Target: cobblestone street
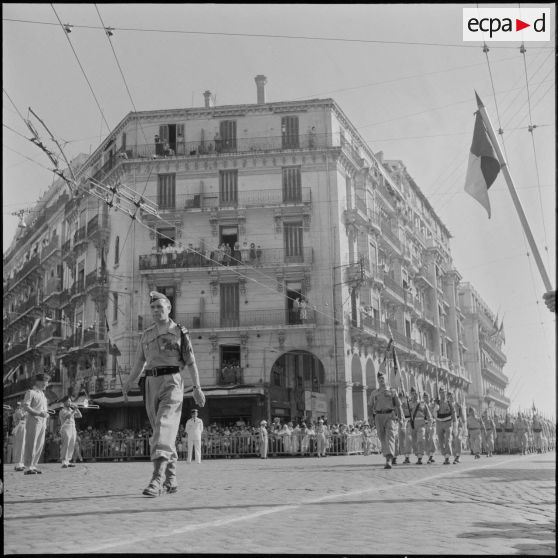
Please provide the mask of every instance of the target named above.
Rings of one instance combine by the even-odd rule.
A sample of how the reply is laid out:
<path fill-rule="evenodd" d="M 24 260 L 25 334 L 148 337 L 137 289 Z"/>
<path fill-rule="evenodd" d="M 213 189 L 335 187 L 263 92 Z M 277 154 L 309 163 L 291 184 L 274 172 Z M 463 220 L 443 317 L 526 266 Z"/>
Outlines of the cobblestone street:
<path fill-rule="evenodd" d="M 382 554 L 386 553 L 433 554 L 555 554 L 555 453 L 541 455 L 484 457 L 478 462 L 466 455 L 461 465 L 442 466 L 439 461 L 429 466 L 401 465 L 385 472 L 380 455 L 315 458 L 296 458 L 209 460 L 199 465 L 179 462 L 179 493 L 150 499 L 140 495 L 150 476 L 150 463 L 85 463 L 73 469 L 61 469 L 59 464 L 42 465 L 43 475 L 25 476 L 7 465 L 4 470 L 5 490 L 4 553 L 313 553 Z"/>

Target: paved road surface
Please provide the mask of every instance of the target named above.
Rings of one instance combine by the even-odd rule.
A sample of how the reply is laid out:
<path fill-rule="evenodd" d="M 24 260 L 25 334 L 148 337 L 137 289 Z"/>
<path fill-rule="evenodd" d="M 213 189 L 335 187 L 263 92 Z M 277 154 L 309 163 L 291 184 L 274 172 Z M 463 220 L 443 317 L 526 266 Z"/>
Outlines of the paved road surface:
<path fill-rule="evenodd" d="M 355 455 L 323 458 L 294 458 L 207 460 L 200 465 L 179 462 L 180 493 L 149 499 L 140 494 L 150 477 L 151 463 L 89 463 L 62 470 L 59 464 L 42 465 L 44 474 L 32 476 L 14 472 L 12 466 L 4 467 L 4 554 L 43 553 L 313 553 L 382 554 L 386 553 L 435 554 L 534 554 L 555 555 L 555 452 L 541 455 L 484 457 L 476 461 L 470 456 L 464 456 L 462 465 L 406 465 L 384 470 L 382 457 Z"/>

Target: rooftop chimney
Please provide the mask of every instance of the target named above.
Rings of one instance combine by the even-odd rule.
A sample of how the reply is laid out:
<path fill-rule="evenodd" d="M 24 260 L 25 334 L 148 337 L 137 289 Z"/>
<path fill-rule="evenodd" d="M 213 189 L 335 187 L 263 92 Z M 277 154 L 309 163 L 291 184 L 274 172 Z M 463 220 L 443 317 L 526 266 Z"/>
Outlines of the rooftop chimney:
<path fill-rule="evenodd" d="M 265 85 L 267 82 L 266 76 L 262 75 L 258 75 L 254 78 L 257 86 L 257 104 L 265 104 Z"/>
<path fill-rule="evenodd" d="M 205 103 L 205 108 L 210 108 L 211 106 L 211 92 L 208 90 L 207 90 L 202 94 L 204 95 Z"/>

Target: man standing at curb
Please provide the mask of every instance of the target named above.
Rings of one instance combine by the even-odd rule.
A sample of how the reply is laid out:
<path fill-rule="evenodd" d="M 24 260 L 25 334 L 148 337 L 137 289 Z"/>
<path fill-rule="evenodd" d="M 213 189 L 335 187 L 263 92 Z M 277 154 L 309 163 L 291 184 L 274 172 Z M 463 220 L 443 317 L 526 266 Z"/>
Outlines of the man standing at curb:
<path fill-rule="evenodd" d="M 202 419 L 198 418 L 198 412 L 196 408 L 191 411 L 191 418 L 186 423 L 185 430 L 187 434 L 187 462 L 191 464 L 192 458 L 192 450 L 194 450 L 196 463 L 201 463 L 201 438 L 204 426 Z"/>
<path fill-rule="evenodd" d="M 205 397 L 200 386 L 199 374 L 187 329 L 179 326 L 169 317 L 171 306 L 170 300 L 163 294 L 153 291 L 150 294 L 150 307 L 154 323 L 143 332 L 137 350 L 134 364 L 127 380 L 122 389 L 125 399 L 130 388 L 145 368 L 145 402 L 148 418 L 153 432 L 150 446 L 151 460 L 153 464 L 153 472 L 151 480 L 143 492 L 144 496 L 155 497 L 161 494 L 163 487 L 169 493 L 177 492 L 176 465 L 178 457 L 176 449 L 176 439 L 178 431 L 184 394 L 184 384 L 182 374 L 184 368 L 188 367 L 193 385 L 193 396 L 197 406 L 204 407 Z"/>
<path fill-rule="evenodd" d="M 395 415 L 400 422 L 403 417 L 403 409 L 395 389 L 391 389 L 386 385 L 384 373 L 378 372 L 377 376 L 379 385 L 378 389 L 372 392 L 370 399 L 370 411 L 369 415 L 374 417 L 378 436 L 380 440 L 383 454 L 386 460 L 384 468 L 388 470 L 392 468 L 391 462 L 395 459 L 395 443 L 396 429 L 393 419 Z"/>
<path fill-rule="evenodd" d="M 22 407 L 27 413 L 25 432 L 24 461 L 24 465 L 26 469 L 24 475 L 41 474 L 41 470 L 36 468 L 44 447 L 47 420 L 48 418 L 48 403 L 44 392 L 50 379 L 49 375 L 40 373 L 35 376 L 33 388 L 26 393 Z"/>

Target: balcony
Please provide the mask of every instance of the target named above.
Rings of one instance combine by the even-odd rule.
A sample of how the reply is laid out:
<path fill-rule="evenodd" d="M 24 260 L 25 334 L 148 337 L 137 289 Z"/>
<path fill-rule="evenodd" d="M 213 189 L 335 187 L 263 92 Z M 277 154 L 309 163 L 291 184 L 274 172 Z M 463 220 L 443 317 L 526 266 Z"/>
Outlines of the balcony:
<path fill-rule="evenodd" d="M 12 344 L 8 344 L 7 348 L 4 351 L 4 364 L 11 360 L 22 355 L 33 348 L 27 346 L 27 339 L 20 339 Z"/>
<path fill-rule="evenodd" d="M 20 380 L 13 383 L 9 384 L 3 386 L 3 396 L 4 398 L 20 393 L 24 392 L 28 390 L 32 387 L 33 383 L 33 378 L 26 378 L 21 380 Z"/>
<path fill-rule="evenodd" d="M 70 289 L 70 299 L 77 298 L 77 297 L 85 294 L 85 283 L 83 279 L 78 280 L 74 282 L 74 283 Z"/>
<path fill-rule="evenodd" d="M 490 340 L 489 336 L 481 335 L 480 338 L 481 343 L 491 354 L 491 355 L 502 363 L 502 365 L 507 362 L 507 358 L 505 354 L 501 350 L 501 349 L 492 342 Z"/>
<path fill-rule="evenodd" d="M 36 254 L 28 260 L 22 267 L 19 271 L 15 273 L 13 278 L 8 286 L 9 289 L 11 290 L 17 285 L 22 282 L 32 274 L 34 273 L 38 273 L 42 270 L 40 258 L 40 254 Z"/>
<path fill-rule="evenodd" d="M 43 294 L 43 303 L 44 303 L 51 307 L 57 307 L 60 303 L 60 297 L 62 290 L 62 279 L 58 277 L 53 277 L 48 280 Z"/>
<path fill-rule="evenodd" d="M 243 368 L 238 366 L 231 367 L 225 367 L 221 369 L 216 369 L 216 384 L 220 386 L 229 385 L 233 385 L 244 384 L 243 373 Z"/>
<path fill-rule="evenodd" d="M 412 340 L 404 334 L 395 329 L 392 329 L 393 339 L 398 345 L 403 347 L 406 349 L 411 349 L 412 347 Z"/>
<path fill-rule="evenodd" d="M 259 327 L 264 326 L 272 327 L 303 326 L 314 326 L 316 319 L 314 309 L 306 308 L 306 318 L 302 318 L 299 310 L 292 310 L 278 309 L 242 311 L 236 315 L 222 316 L 217 312 L 191 313 L 178 313 L 174 320 L 191 330 L 206 329 Z M 143 324 L 151 324 L 153 321 L 151 315 L 145 315 L 143 318 Z"/>
<path fill-rule="evenodd" d="M 59 298 L 59 302 L 60 308 L 62 308 L 69 304 L 71 299 L 70 290 L 68 289 L 64 289 L 60 294 Z"/>
<path fill-rule="evenodd" d="M 63 243 L 62 247 L 62 251 L 63 255 L 67 254 L 70 252 L 72 243 L 71 239 L 69 239 Z"/>
<path fill-rule="evenodd" d="M 38 331 L 34 338 L 34 343 L 36 348 L 43 347 L 50 347 L 54 343 L 58 344 L 62 337 L 61 330 L 61 323 L 50 323 L 45 326 Z"/>
<path fill-rule="evenodd" d="M 51 238 L 49 243 L 45 246 L 43 248 L 41 252 L 41 262 L 46 262 L 49 258 L 58 254 L 60 250 L 60 237 L 56 235 Z"/>
<path fill-rule="evenodd" d="M 485 397 L 493 399 L 499 402 L 509 406 L 511 402 L 511 400 L 507 397 L 496 390 L 492 388 L 487 388 L 486 391 Z"/>
<path fill-rule="evenodd" d="M 365 328 L 374 332 L 374 333 L 383 335 L 388 338 L 390 336 L 387 324 L 379 319 L 364 313 L 361 313 L 361 325 Z"/>
<path fill-rule="evenodd" d="M 396 294 L 401 300 L 405 300 L 405 291 L 401 285 L 392 277 L 386 273 L 384 275 L 384 284 L 387 290 L 391 291 L 391 292 Z"/>
<path fill-rule="evenodd" d="M 165 253 L 160 252 L 139 256 L 139 271 L 162 269 L 179 269 L 212 267 L 216 268 L 225 267 L 251 266 L 255 267 L 300 264 L 311 265 L 313 260 L 313 249 L 306 246 L 299 254 L 292 254 L 281 248 L 270 248 L 252 252 L 240 249 L 239 253 L 234 253 L 227 259 L 224 254 L 219 254 L 214 251 L 210 252 L 203 250 L 194 249 L 189 251 Z"/>
<path fill-rule="evenodd" d="M 377 209 L 373 208 L 367 208 L 367 214 L 369 221 L 369 225 L 373 228 L 375 232 L 380 233 L 381 231 L 381 218 L 380 213 Z"/>
<path fill-rule="evenodd" d="M 86 225 L 84 225 L 77 230 L 74 234 L 73 239 L 73 250 L 81 253 L 87 245 Z"/>
<path fill-rule="evenodd" d="M 509 384 L 509 379 L 499 370 L 497 366 L 489 362 L 486 361 L 482 363 L 482 372 L 487 375 L 492 376 L 492 378 L 501 383 L 505 386 Z"/>
<path fill-rule="evenodd" d="M 106 338 L 104 327 L 100 327 L 96 328 L 88 328 L 84 330 L 81 328 L 77 329 L 74 333 L 66 337 L 60 344 L 64 353 L 73 352 L 77 350 L 84 349 L 100 348 L 105 349 L 104 347 Z"/>
<path fill-rule="evenodd" d="M 104 208 L 101 213 L 94 216 L 87 224 L 86 235 L 88 240 L 92 241 L 98 248 L 102 243 L 107 241 L 109 236 L 109 225 L 108 214 Z"/>
<path fill-rule="evenodd" d="M 126 150 L 106 162 L 95 175 L 98 179 L 103 177 L 121 162 L 131 159 L 161 159 L 196 158 L 206 156 L 220 156 L 225 154 L 240 153 L 254 154 L 258 153 L 316 149 L 332 146 L 331 134 L 300 134 L 296 136 L 267 136 L 247 138 L 214 139 L 183 142 L 173 142 L 167 145 L 161 144 L 140 144 L 133 146 L 127 146 Z"/>
<path fill-rule="evenodd" d="M 426 355 L 426 349 L 420 344 L 413 340 L 411 342 L 411 349 L 418 354 L 423 356 L 424 358 Z"/>
<path fill-rule="evenodd" d="M 383 219 L 382 218 L 380 225 L 383 238 L 387 239 L 395 249 L 399 252 L 401 249 L 401 242 L 397 234 L 393 229 L 391 223 Z"/>

